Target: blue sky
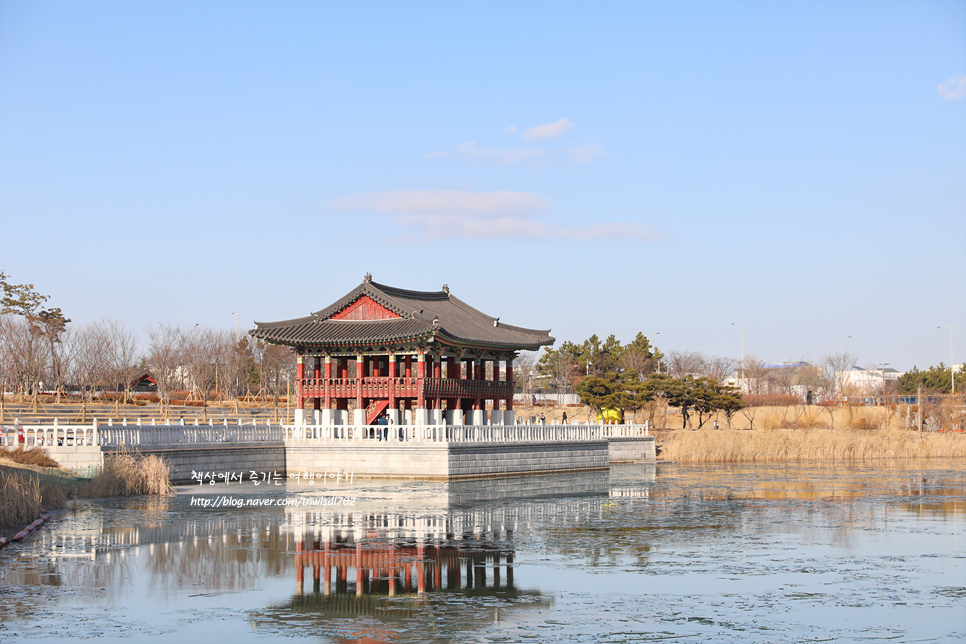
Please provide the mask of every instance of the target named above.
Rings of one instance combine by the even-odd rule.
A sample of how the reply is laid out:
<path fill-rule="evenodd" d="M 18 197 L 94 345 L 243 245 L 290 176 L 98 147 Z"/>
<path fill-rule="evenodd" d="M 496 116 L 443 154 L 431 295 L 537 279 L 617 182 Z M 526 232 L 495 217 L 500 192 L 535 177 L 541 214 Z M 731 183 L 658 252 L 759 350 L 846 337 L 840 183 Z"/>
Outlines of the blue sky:
<path fill-rule="evenodd" d="M 242 325 L 299 316 L 324 307 L 356 286 L 369 271 L 379 283 L 431 291 L 447 283 L 457 297 L 512 324 L 551 329 L 558 340 L 580 341 L 594 333 L 630 340 L 640 330 L 661 348 L 739 357 L 742 322 L 745 352 L 767 361 L 814 360 L 843 346 L 864 365 L 887 363 L 901 369 L 949 361 L 950 325 L 958 364 L 966 353 L 966 2 L 118 2 L 0 2 L 0 266 L 15 283 L 31 282 L 78 324 L 110 315 L 141 331 L 154 322 L 234 328 L 238 311 Z"/>

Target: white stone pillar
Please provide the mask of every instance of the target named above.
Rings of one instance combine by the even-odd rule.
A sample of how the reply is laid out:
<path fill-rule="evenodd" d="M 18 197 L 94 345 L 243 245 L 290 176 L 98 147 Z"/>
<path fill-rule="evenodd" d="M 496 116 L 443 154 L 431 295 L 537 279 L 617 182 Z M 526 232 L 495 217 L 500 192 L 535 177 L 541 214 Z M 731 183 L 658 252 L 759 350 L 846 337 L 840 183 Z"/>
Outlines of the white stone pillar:
<path fill-rule="evenodd" d="M 445 419 L 447 424 L 452 425 L 464 425 L 464 420 L 463 411 L 460 409 L 454 409 L 450 410 L 446 410 L 445 415 Z"/>
<path fill-rule="evenodd" d="M 489 422 L 490 425 L 504 425 L 504 410 L 495 409 L 490 411 L 490 415 Z"/>
<path fill-rule="evenodd" d="M 307 414 L 305 413 L 309 410 L 301 409 L 295 409 L 295 426 L 305 426 L 307 423 Z"/>
<path fill-rule="evenodd" d="M 358 426 L 364 426 L 366 423 L 366 410 L 358 408 L 354 410 L 353 417 L 353 425 Z"/>
<path fill-rule="evenodd" d="M 515 410 L 503 410 L 503 425 L 515 425 Z"/>
<path fill-rule="evenodd" d="M 470 413 L 470 421 L 468 424 L 472 425 L 479 426 L 487 425 L 487 412 L 485 409 L 479 410 L 473 409 Z"/>

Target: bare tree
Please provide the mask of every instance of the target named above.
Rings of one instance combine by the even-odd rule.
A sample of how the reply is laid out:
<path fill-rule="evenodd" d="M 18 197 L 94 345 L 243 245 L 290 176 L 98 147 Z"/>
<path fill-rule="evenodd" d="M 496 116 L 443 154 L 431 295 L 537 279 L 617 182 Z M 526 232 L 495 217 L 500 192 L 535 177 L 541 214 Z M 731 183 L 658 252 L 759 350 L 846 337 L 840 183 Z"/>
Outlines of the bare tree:
<path fill-rule="evenodd" d="M 797 364 L 791 364 L 787 363 L 769 369 L 768 378 L 768 393 L 778 393 L 786 395 L 792 395 L 798 382 L 798 374 L 800 370 Z"/>
<path fill-rule="evenodd" d="M 752 395 L 762 395 L 768 392 L 768 382 L 770 370 L 763 361 L 759 360 L 753 355 L 749 355 L 745 357 L 743 370 L 745 382 L 745 390 Z"/>
<path fill-rule="evenodd" d="M 536 371 L 537 360 L 536 353 L 528 351 L 521 351 L 513 361 L 514 374 L 514 382 L 515 388 L 519 388 L 525 399 L 529 403 L 534 393 L 534 382 L 537 376 L 537 369 Z"/>
<path fill-rule="evenodd" d="M 9 381 L 22 394 L 34 393 L 45 376 L 45 368 L 48 363 L 47 345 L 42 339 L 35 326 L 21 316 L 2 315 L 0 325 L 0 348 L 5 371 L 9 376 Z"/>
<path fill-rule="evenodd" d="M 139 350 L 136 334 L 125 326 L 123 322 L 108 318 L 105 318 L 102 323 L 107 341 L 107 353 L 106 357 L 107 379 L 113 392 L 119 394 L 123 392 L 126 399 L 133 378 L 137 375 Z"/>
<path fill-rule="evenodd" d="M 270 393 L 273 397 L 276 407 L 281 393 L 285 388 L 284 384 L 294 378 L 295 368 L 295 356 L 290 348 L 279 345 L 271 345 L 259 342 L 257 346 L 256 357 L 258 363 L 259 382 L 263 393 Z"/>
<path fill-rule="evenodd" d="M 733 376 L 738 366 L 738 361 L 731 358 L 716 356 L 710 356 L 705 359 L 704 367 L 707 377 L 719 383 L 723 383 L 729 378 Z"/>
<path fill-rule="evenodd" d="M 687 375 L 700 376 L 705 372 L 705 357 L 700 352 L 692 352 L 672 351 L 668 354 L 667 361 L 668 369 L 670 374 L 677 377 L 682 377 Z"/>
<path fill-rule="evenodd" d="M 249 391 L 255 372 L 255 361 L 252 344 L 247 336 L 235 341 L 233 333 L 224 339 L 224 344 L 222 362 L 222 381 L 221 390 L 230 393 L 232 398 L 237 398 L 241 396 L 243 391 Z"/>
<path fill-rule="evenodd" d="M 828 354 L 821 359 L 819 365 L 821 372 L 819 377 L 821 384 L 821 394 L 826 401 L 842 396 L 846 383 L 846 373 L 852 369 L 857 363 L 857 358 L 847 352 Z"/>
<path fill-rule="evenodd" d="M 176 387 L 185 388 L 185 370 L 183 356 L 187 345 L 186 334 L 180 327 L 163 324 L 159 324 L 148 329 L 149 344 L 145 362 L 158 385 L 158 391 L 162 409 L 170 403 L 170 392 Z"/>
<path fill-rule="evenodd" d="M 97 394 L 99 386 L 110 381 L 111 361 L 111 339 L 109 330 L 103 322 L 92 322 L 81 327 L 77 332 L 73 341 L 74 371 L 77 384 L 81 386 L 83 399 L 87 402 L 91 402 Z"/>

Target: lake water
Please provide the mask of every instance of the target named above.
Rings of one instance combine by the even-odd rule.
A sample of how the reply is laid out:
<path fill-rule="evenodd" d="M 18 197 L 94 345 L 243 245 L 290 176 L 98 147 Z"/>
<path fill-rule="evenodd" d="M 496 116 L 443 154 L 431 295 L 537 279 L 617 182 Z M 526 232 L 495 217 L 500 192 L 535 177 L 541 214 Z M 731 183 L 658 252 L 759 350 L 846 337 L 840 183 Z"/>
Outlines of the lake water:
<path fill-rule="evenodd" d="M 0 550 L 0 641 L 34 641 L 50 638 L 108 641 L 247 642 L 296 637 L 319 642 L 822 642 L 966 642 L 966 565 L 963 532 L 966 504 L 966 464 L 962 460 L 849 466 L 769 465 L 625 465 L 607 472 L 454 483 L 351 480 L 185 485 L 174 497 L 117 501 L 57 515 L 30 540 Z"/>

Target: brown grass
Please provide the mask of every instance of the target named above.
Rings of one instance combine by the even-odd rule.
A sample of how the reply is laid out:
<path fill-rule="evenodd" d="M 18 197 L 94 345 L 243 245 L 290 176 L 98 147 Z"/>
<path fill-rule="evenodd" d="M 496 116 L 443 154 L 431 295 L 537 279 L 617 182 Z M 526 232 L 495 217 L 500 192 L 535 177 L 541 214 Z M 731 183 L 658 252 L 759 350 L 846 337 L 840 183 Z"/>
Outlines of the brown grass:
<path fill-rule="evenodd" d="M 0 468 L 0 527 L 7 527 L 31 522 L 39 517 L 41 508 L 60 508 L 65 506 L 70 496 L 69 488 L 62 483 L 31 470 L 18 470 L 10 468 Z"/>
<path fill-rule="evenodd" d="M 23 445 L 19 445 L 12 449 L 4 447 L 0 447 L 0 460 L 5 460 L 20 464 L 29 465 L 33 465 L 41 467 L 59 467 L 59 464 L 54 459 L 50 458 L 46 450 L 42 448 L 38 448 L 26 449 Z"/>
<path fill-rule="evenodd" d="M 23 523 L 29 523 L 40 516 L 41 498 L 39 480 L 35 477 L 26 476 L 0 469 L 0 526 L 11 526 Z"/>
<path fill-rule="evenodd" d="M 955 433 L 929 433 L 921 435 L 913 431 L 894 429 L 759 429 L 750 431 L 732 430 L 661 431 L 656 433 L 661 458 L 681 462 L 749 462 L 772 461 L 842 461 L 947 457 L 966 457 L 966 435 Z"/>
<path fill-rule="evenodd" d="M 60 470 L 48 473 L 42 469 L 28 464 L 8 467 L 0 466 L 0 529 L 27 523 L 39 517 L 41 508 L 52 509 L 65 508 L 72 499 L 141 495 L 163 495 L 172 491 L 169 466 L 160 458 L 153 455 L 144 457 L 136 454 L 125 453 L 106 457 L 104 465 L 93 479 L 86 480 L 64 475 Z"/>
<path fill-rule="evenodd" d="M 169 466 L 159 457 L 154 455 L 144 456 L 128 453 L 105 456 L 104 465 L 92 479 L 84 485 L 82 495 L 86 497 L 102 497 L 168 494 L 171 490 Z"/>

